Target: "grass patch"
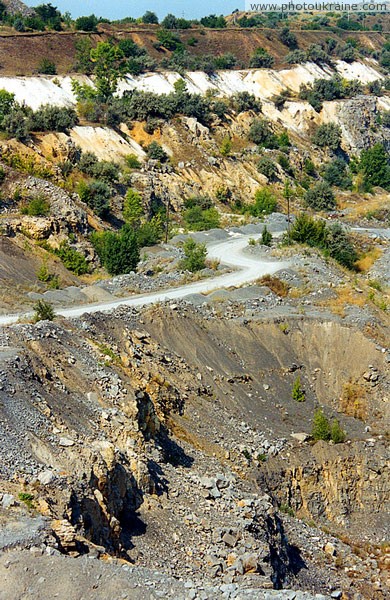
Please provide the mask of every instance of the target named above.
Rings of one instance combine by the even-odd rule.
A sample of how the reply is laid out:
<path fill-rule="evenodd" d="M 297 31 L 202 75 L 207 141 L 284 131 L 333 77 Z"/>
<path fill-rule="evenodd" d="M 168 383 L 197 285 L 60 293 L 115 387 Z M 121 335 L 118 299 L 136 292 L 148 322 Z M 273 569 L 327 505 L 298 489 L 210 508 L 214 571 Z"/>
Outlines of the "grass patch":
<path fill-rule="evenodd" d="M 287 283 L 278 278 L 279 277 L 269 275 L 265 275 L 256 282 L 260 285 L 266 286 L 274 293 L 280 297 L 287 297 L 290 287 Z"/>
<path fill-rule="evenodd" d="M 341 396 L 339 402 L 339 407 L 340 411 L 347 415 L 358 419 L 364 421 L 367 415 L 367 400 L 365 387 L 356 383 L 349 382 L 349 383 L 344 384 Z"/>
<path fill-rule="evenodd" d="M 363 273 L 368 271 L 372 266 L 380 257 L 382 253 L 381 249 L 377 247 L 371 249 L 365 253 L 356 261 L 355 265 L 358 270 Z"/>

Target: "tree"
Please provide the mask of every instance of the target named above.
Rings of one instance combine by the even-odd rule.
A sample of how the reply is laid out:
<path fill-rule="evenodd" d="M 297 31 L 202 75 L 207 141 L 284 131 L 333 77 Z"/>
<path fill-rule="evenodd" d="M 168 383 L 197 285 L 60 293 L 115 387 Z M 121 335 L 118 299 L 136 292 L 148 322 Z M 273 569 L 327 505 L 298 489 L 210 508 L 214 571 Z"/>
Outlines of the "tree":
<path fill-rule="evenodd" d="M 326 245 L 326 249 L 330 256 L 349 269 L 353 269 L 358 256 L 356 251 L 347 234 L 346 234 L 340 223 L 335 223 L 327 228 L 325 241 Z"/>
<path fill-rule="evenodd" d="M 284 27 L 281 31 L 279 37 L 280 41 L 285 45 L 292 50 L 294 50 L 298 48 L 298 41 L 296 35 L 290 31 L 288 27 Z"/>
<path fill-rule="evenodd" d="M 155 141 L 151 142 L 147 147 L 147 152 L 148 158 L 162 162 L 166 162 L 168 159 L 168 155 L 162 147 L 162 146 Z"/>
<path fill-rule="evenodd" d="M 55 313 L 53 308 L 50 303 L 43 300 L 39 300 L 33 307 L 35 311 L 34 318 L 34 323 L 42 320 L 46 320 L 53 321 L 55 317 Z"/>
<path fill-rule="evenodd" d="M 211 28 L 216 28 L 220 29 L 222 28 L 226 28 L 227 24 L 225 19 L 223 15 L 218 16 L 214 14 L 201 18 L 200 22 L 204 27 Z"/>
<path fill-rule="evenodd" d="M 335 197 L 332 190 L 327 182 L 322 181 L 307 190 L 305 196 L 305 200 L 308 205 L 315 210 L 331 210 L 335 208 L 336 204 Z"/>
<path fill-rule="evenodd" d="M 323 177 L 328 184 L 343 189 L 347 189 L 351 187 L 352 181 L 351 177 L 347 174 L 347 165 L 345 161 L 341 158 L 337 158 L 325 165 L 325 168 L 323 173 Z"/>
<path fill-rule="evenodd" d="M 130 188 L 127 191 L 126 196 L 124 202 L 123 212 L 123 216 L 126 222 L 130 225 L 134 226 L 138 225 L 141 217 L 144 213 L 141 196 L 138 192 Z"/>
<path fill-rule="evenodd" d="M 333 150 L 337 150 L 339 148 L 341 140 L 341 128 L 337 124 L 333 123 L 324 123 L 319 126 L 315 132 L 312 138 L 313 143 L 320 147 L 327 147 Z"/>
<path fill-rule="evenodd" d="M 264 119 L 256 119 L 252 121 L 248 134 L 248 139 L 254 143 L 269 149 L 277 148 L 278 144 L 277 137 L 272 131 L 268 122 Z"/>
<path fill-rule="evenodd" d="M 363 173 L 365 182 L 369 185 L 380 186 L 390 191 L 390 158 L 384 147 L 381 143 L 378 143 L 367 150 L 362 150 L 359 167 Z"/>
<path fill-rule="evenodd" d="M 96 16 L 93 14 L 89 16 L 83 16 L 76 19 L 75 24 L 75 29 L 78 30 L 91 32 L 95 32 L 97 29 L 98 20 Z"/>
<path fill-rule="evenodd" d="M 331 427 L 329 421 L 324 414 L 322 409 L 318 408 L 315 412 L 313 420 L 312 435 L 315 440 L 322 440 L 329 441 L 331 437 Z"/>
<path fill-rule="evenodd" d="M 157 15 L 153 12 L 149 11 L 146 11 L 144 15 L 143 15 L 141 19 L 143 23 L 148 24 L 158 24 L 159 22 Z"/>
<path fill-rule="evenodd" d="M 96 79 L 96 86 L 99 96 L 104 100 L 110 99 L 116 91 L 119 80 L 123 74 L 123 68 L 125 64 L 124 55 L 122 51 L 119 47 L 108 42 L 99 42 L 96 47 L 91 49 L 90 54 L 91 60 L 94 64 L 94 72 Z"/>
<path fill-rule="evenodd" d="M 205 261 L 207 254 L 207 250 L 205 244 L 201 244 L 197 243 L 194 239 L 188 238 L 184 244 L 183 248 L 184 252 L 184 257 L 180 263 L 180 267 L 191 272 L 195 272 L 204 269 L 206 265 Z"/>
<path fill-rule="evenodd" d="M 300 402 L 304 402 L 305 400 L 305 393 L 301 386 L 300 376 L 297 376 L 294 382 L 292 389 L 292 397 L 295 401 Z"/>
<path fill-rule="evenodd" d="M 10 114 L 15 107 L 15 95 L 9 92 L 4 89 L 0 89 L 0 126 L 3 120 L 6 115 Z"/>

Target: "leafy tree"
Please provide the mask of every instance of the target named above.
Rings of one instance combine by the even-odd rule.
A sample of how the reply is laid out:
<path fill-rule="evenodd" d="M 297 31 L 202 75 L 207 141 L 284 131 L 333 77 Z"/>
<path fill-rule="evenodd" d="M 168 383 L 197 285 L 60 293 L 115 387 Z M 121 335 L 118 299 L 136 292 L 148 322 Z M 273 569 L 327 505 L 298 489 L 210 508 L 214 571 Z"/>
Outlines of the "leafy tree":
<path fill-rule="evenodd" d="M 150 220 L 142 224 L 137 230 L 137 238 L 140 248 L 153 245 L 158 243 L 161 239 L 164 233 L 164 229 L 162 219 L 162 215 L 158 214 L 153 216 Z"/>
<path fill-rule="evenodd" d="M 254 203 L 248 206 L 250 213 L 254 216 L 260 217 L 266 214 L 270 214 L 276 210 L 277 201 L 274 195 L 270 189 L 266 187 L 262 187 L 257 190 L 255 194 L 255 199 Z"/>
<path fill-rule="evenodd" d="M 205 27 L 215 29 L 219 29 L 226 28 L 227 24 L 227 23 L 223 15 L 218 16 L 214 14 L 201 18 L 200 23 Z"/>
<path fill-rule="evenodd" d="M 275 180 L 278 171 L 275 162 L 267 156 L 262 156 L 259 160 L 257 164 L 257 170 L 271 181 Z"/>
<path fill-rule="evenodd" d="M 15 107 L 15 95 L 9 92 L 4 89 L 0 89 L 0 126 L 3 120 L 6 115 L 10 114 Z"/>
<path fill-rule="evenodd" d="M 337 150 L 339 148 L 341 140 L 341 128 L 337 124 L 333 123 L 324 123 L 319 126 L 312 137 L 313 143 L 320 147 L 327 147 L 333 150 Z"/>
<path fill-rule="evenodd" d="M 201 206 L 194 206 L 189 208 L 184 212 L 183 217 L 189 229 L 195 231 L 210 230 L 208 229 L 218 228 L 220 223 L 220 217 L 218 212 L 215 207 L 211 207 L 206 209 L 202 209 Z"/>
<path fill-rule="evenodd" d="M 119 47 L 108 42 L 99 42 L 96 47 L 91 49 L 90 54 L 91 60 L 94 64 L 94 72 L 96 79 L 96 86 L 99 96 L 104 100 L 111 99 L 117 88 L 118 82 L 123 74 L 123 68 L 125 64 L 123 52 Z"/>
<path fill-rule="evenodd" d="M 148 24 L 158 24 L 159 22 L 157 15 L 153 12 L 149 11 L 146 11 L 144 15 L 143 15 L 141 19 L 143 23 Z"/>
<path fill-rule="evenodd" d="M 390 191 L 390 158 L 384 147 L 381 143 L 378 143 L 367 150 L 362 151 L 360 160 L 359 169 L 363 172 L 365 183 L 369 185 L 380 186 Z"/>
<path fill-rule="evenodd" d="M 295 380 L 292 389 L 292 397 L 295 401 L 300 402 L 304 402 L 305 400 L 305 393 L 301 386 L 301 383 L 299 375 Z"/>
<path fill-rule="evenodd" d="M 129 225 L 136 226 L 144 213 L 141 196 L 138 192 L 130 188 L 127 191 L 125 199 L 124 198 L 123 216 L 125 220 Z"/>
<path fill-rule="evenodd" d="M 315 440 L 322 440 L 329 441 L 331 438 L 331 427 L 329 421 L 326 417 L 321 409 L 317 409 L 314 414 L 312 430 L 312 435 Z"/>
<path fill-rule="evenodd" d="M 325 247 L 326 231 L 326 225 L 324 221 L 317 221 L 305 213 L 299 214 L 290 230 L 290 235 L 291 239 L 299 243 L 306 244 L 310 246 L 323 248 Z"/>
<path fill-rule="evenodd" d="M 109 213 L 110 207 L 111 190 L 105 182 L 97 180 L 89 183 L 80 182 L 78 189 L 78 193 L 81 200 L 87 204 L 95 213 L 98 216 L 104 218 Z"/>
<path fill-rule="evenodd" d="M 46 320 L 53 321 L 55 317 L 55 313 L 52 305 L 47 302 L 43 300 L 39 300 L 33 307 L 35 311 L 34 318 L 34 323 L 42 320 Z"/>
<path fill-rule="evenodd" d="M 262 232 L 261 241 L 263 245 L 267 246 L 271 246 L 272 240 L 272 235 L 267 228 L 266 225 L 263 228 Z"/>
<path fill-rule="evenodd" d="M 187 270 L 191 272 L 195 272 L 204 269 L 206 265 L 205 260 L 206 262 L 207 250 L 205 244 L 200 244 L 191 238 L 188 238 L 185 242 L 183 247 L 184 253 L 184 257 L 180 263 L 180 267 L 184 270 Z"/>
<path fill-rule="evenodd" d="M 248 92 L 244 91 L 235 93 L 231 98 L 231 105 L 234 110 L 239 113 L 245 112 L 251 110 L 255 112 L 261 112 L 262 106 L 261 101 L 257 99 L 254 95 Z"/>
<path fill-rule="evenodd" d="M 312 208 L 316 210 L 331 210 L 335 208 L 336 204 L 335 197 L 332 190 L 327 182 L 322 181 L 317 183 L 306 192 L 305 196 L 305 200 L 308 205 Z"/>
<path fill-rule="evenodd" d="M 262 47 L 258 47 L 253 54 L 250 59 L 249 66 L 252 68 L 272 68 L 274 63 L 274 59 L 267 50 Z"/>
<path fill-rule="evenodd" d="M 75 29 L 78 30 L 90 32 L 95 32 L 97 29 L 98 20 L 96 16 L 93 14 L 89 16 L 83 16 L 76 19 L 75 24 Z"/>
<path fill-rule="evenodd" d="M 158 31 L 156 35 L 157 39 L 162 46 L 168 50 L 174 51 L 183 48 L 183 45 L 178 35 L 173 34 L 171 30 L 163 29 Z"/>
<path fill-rule="evenodd" d="M 317 64 L 331 64 L 331 59 L 329 53 L 324 50 L 321 46 L 317 44 L 313 44 L 308 48 L 307 53 L 307 60 L 311 61 Z"/>
<path fill-rule="evenodd" d="M 28 121 L 28 126 L 30 131 L 56 131 L 65 132 L 77 125 L 78 119 L 76 111 L 72 108 L 54 106 L 54 105 L 47 104 L 42 106 L 36 111 L 32 113 Z"/>

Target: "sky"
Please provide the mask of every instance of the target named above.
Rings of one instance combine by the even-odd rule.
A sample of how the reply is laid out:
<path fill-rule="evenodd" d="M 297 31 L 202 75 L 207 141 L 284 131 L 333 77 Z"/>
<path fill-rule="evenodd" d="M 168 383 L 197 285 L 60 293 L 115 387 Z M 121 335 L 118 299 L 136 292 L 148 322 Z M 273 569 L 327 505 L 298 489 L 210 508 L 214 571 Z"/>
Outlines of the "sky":
<path fill-rule="evenodd" d="M 139 0 L 135 2 L 127 0 L 51 0 L 52 5 L 57 7 L 62 13 L 69 11 L 73 17 L 88 15 L 93 13 L 97 16 L 103 16 L 113 20 L 129 16 L 137 17 L 141 16 L 148 10 L 155 12 L 161 18 L 170 13 L 190 19 L 200 17 L 211 14 L 230 14 L 235 8 L 244 9 L 244 0 L 148 0 Z M 49 2 L 50 0 L 25 0 L 26 5 L 33 6 Z"/>

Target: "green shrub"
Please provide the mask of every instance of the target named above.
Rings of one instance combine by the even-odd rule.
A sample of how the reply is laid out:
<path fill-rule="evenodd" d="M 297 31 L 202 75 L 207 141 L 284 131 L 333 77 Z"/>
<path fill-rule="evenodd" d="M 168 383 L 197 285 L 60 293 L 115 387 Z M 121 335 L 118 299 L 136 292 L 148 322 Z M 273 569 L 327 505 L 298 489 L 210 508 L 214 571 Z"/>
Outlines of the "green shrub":
<path fill-rule="evenodd" d="M 365 183 L 371 186 L 380 186 L 387 190 L 390 190 L 390 158 L 388 153 L 380 142 L 368 149 L 362 151 L 359 165 L 359 169 L 363 174 Z"/>
<path fill-rule="evenodd" d="M 324 180 L 330 185 L 335 186 L 341 189 L 350 189 L 352 184 L 352 180 L 347 171 L 347 165 L 345 161 L 341 158 L 335 158 L 334 160 L 325 165 L 323 176 Z"/>
<path fill-rule="evenodd" d="M 333 150 L 337 150 L 339 148 L 341 140 L 341 128 L 337 124 L 333 123 L 324 123 L 319 126 L 312 137 L 312 142 L 320 147 L 327 147 Z"/>
<path fill-rule="evenodd" d="M 306 192 L 305 196 L 305 200 L 308 206 L 309 206 L 315 210 L 333 210 L 336 206 L 335 197 L 332 190 L 327 182 L 322 181 L 317 183 Z"/>
<path fill-rule="evenodd" d="M 278 172 L 275 162 L 267 156 L 262 156 L 259 160 L 257 164 L 257 170 L 271 181 L 275 180 Z"/>
<path fill-rule="evenodd" d="M 292 389 L 292 397 L 295 401 L 300 402 L 304 402 L 305 400 L 305 392 L 302 388 L 301 385 L 301 381 L 299 376 L 297 376 L 294 382 Z"/>
<path fill-rule="evenodd" d="M 270 214 L 276 210 L 277 201 L 274 195 L 271 190 L 266 187 L 258 189 L 255 193 L 255 199 L 254 203 L 248 206 L 249 211 L 252 216 L 260 217 L 266 214 Z"/>
<path fill-rule="evenodd" d="M 269 231 L 266 226 L 264 226 L 262 232 L 261 240 L 262 244 L 267 246 L 271 246 L 272 240 L 272 235 Z"/>
<path fill-rule="evenodd" d="M 353 269 L 358 257 L 357 253 L 347 234 L 339 223 L 334 223 L 327 227 L 326 236 L 326 249 L 330 256 L 336 260 L 342 265 L 349 269 Z"/>
<path fill-rule="evenodd" d="M 156 215 L 151 219 L 143 224 L 136 230 L 138 243 L 140 248 L 157 244 L 161 239 L 164 233 L 164 229 L 161 217 L 160 215 Z"/>
<path fill-rule="evenodd" d="M 110 210 L 110 206 L 111 190 L 105 182 L 101 181 L 93 181 L 89 183 L 81 182 L 78 187 L 78 192 L 80 199 L 84 202 L 94 211 L 96 215 L 102 218 L 106 216 Z"/>
<path fill-rule="evenodd" d="M 26 205 L 22 206 L 21 211 L 22 214 L 32 216 L 45 216 L 49 215 L 50 211 L 50 205 L 43 195 L 39 195 L 29 201 Z"/>
<path fill-rule="evenodd" d="M 123 212 L 123 217 L 126 222 L 131 225 L 135 227 L 139 223 L 140 219 L 144 213 L 141 195 L 136 191 L 130 188 L 127 191 L 124 201 Z"/>
<path fill-rule="evenodd" d="M 0 165 L 0 184 L 4 182 L 6 176 L 4 168 Z"/>
<path fill-rule="evenodd" d="M 261 112 L 262 108 L 261 101 L 257 99 L 254 95 L 248 92 L 244 91 L 245 92 L 238 92 L 233 95 L 230 100 L 230 103 L 233 109 L 238 113 L 249 111 L 253 111 L 257 113 Z"/>
<path fill-rule="evenodd" d="M 188 238 L 185 242 L 183 247 L 185 256 L 180 263 L 180 268 L 187 270 L 191 272 L 195 272 L 204 269 L 206 265 L 205 261 L 207 254 L 207 250 L 205 244 L 200 244 L 191 238 Z"/>
<path fill-rule="evenodd" d="M 129 169 L 139 169 L 141 168 L 141 164 L 139 160 L 136 155 L 132 154 L 125 156 L 124 160 L 126 165 Z"/>
<path fill-rule="evenodd" d="M 248 135 L 248 139 L 254 143 L 260 146 L 270 149 L 277 148 L 278 146 L 278 141 L 276 135 L 272 131 L 269 124 L 266 120 L 255 119 L 252 123 L 249 130 Z"/>
<path fill-rule="evenodd" d="M 18 499 L 26 504 L 29 509 L 32 509 L 33 507 L 33 502 L 34 498 L 33 494 L 25 492 L 21 492 L 19 493 L 18 494 Z"/>
<path fill-rule="evenodd" d="M 55 317 L 55 313 L 53 307 L 47 302 L 43 300 L 39 300 L 33 307 L 35 311 L 34 318 L 34 323 L 43 320 L 47 320 L 52 321 Z"/>
<path fill-rule="evenodd" d="M 201 206 L 197 205 L 189 208 L 184 212 L 183 217 L 185 221 L 188 228 L 194 231 L 198 231 L 207 230 L 219 227 L 220 223 L 220 217 L 218 212 L 216 208 L 212 207 L 204 209 L 203 210 Z"/>
<path fill-rule="evenodd" d="M 76 19 L 75 24 L 75 29 L 78 30 L 91 32 L 95 32 L 97 29 L 98 20 L 96 16 L 93 14 L 89 16 L 83 16 Z"/>
<path fill-rule="evenodd" d="M 285 45 L 289 48 L 293 50 L 297 49 L 298 45 L 298 41 L 296 36 L 294 33 L 290 31 L 288 27 L 283 27 L 279 35 L 279 40 Z"/>
<path fill-rule="evenodd" d="M 169 159 L 168 155 L 162 147 L 155 141 L 151 142 L 147 147 L 147 154 L 149 159 L 157 160 L 161 162 L 165 162 Z"/>
<path fill-rule="evenodd" d="M 329 421 L 326 417 L 321 409 L 317 409 L 314 414 L 312 430 L 312 437 L 316 440 L 322 440 L 329 441 L 331 438 L 331 427 Z"/>
<path fill-rule="evenodd" d="M 262 47 L 258 47 L 255 51 L 250 58 L 249 64 L 250 68 L 272 68 L 274 63 L 274 59 L 267 50 Z"/>
<path fill-rule="evenodd" d="M 232 143 L 230 137 L 226 136 L 222 141 L 220 148 L 220 152 L 222 156 L 227 157 L 231 152 L 232 147 Z"/>
<path fill-rule="evenodd" d="M 54 62 L 47 58 L 43 58 L 38 65 L 37 69 L 38 73 L 50 75 L 55 75 L 57 72 L 56 66 Z"/>
<path fill-rule="evenodd" d="M 56 131 L 65 132 L 77 125 L 78 119 L 76 112 L 73 108 L 61 107 L 46 104 L 46 105 L 42 106 L 29 117 L 28 122 L 29 131 Z"/>
<path fill-rule="evenodd" d="M 136 269 L 139 259 L 139 244 L 136 231 L 128 225 L 125 225 L 118 234 L 111 231 L 107 231 L 99 233 L 94 232 L 91 236 L 91 240 L 100 259 L 103 265 L 111 275 L 116 275 L 128 273 Z"/>
<path fill-rule="evenodd" d="M 308 61 L 308 58 L 306 52 L 302 50 L 297 49 L 290 52 L 286 55 L 285 60 L 288 64 L 300 64 L 304 63 Z"/>
<path fill-rule="evenodd" d="M 335 444 L 344 442 L 346 438 L 346 434 L 344 430 L 341 427 L 338 420 L 334 418 L 331 424 L 331 438 L 332 440 Z"/>
<path fill-rule="evenodd" d="M 75 249 L 70 246 L 68 242 L 62 242 L 59 248 L 54 250 L 54 252 L 61 260 L 66 268 L 78 276 L 85 274 L 89 272 L 89 267 L 87 262 L 84 256 L 79 252 Z"/>

